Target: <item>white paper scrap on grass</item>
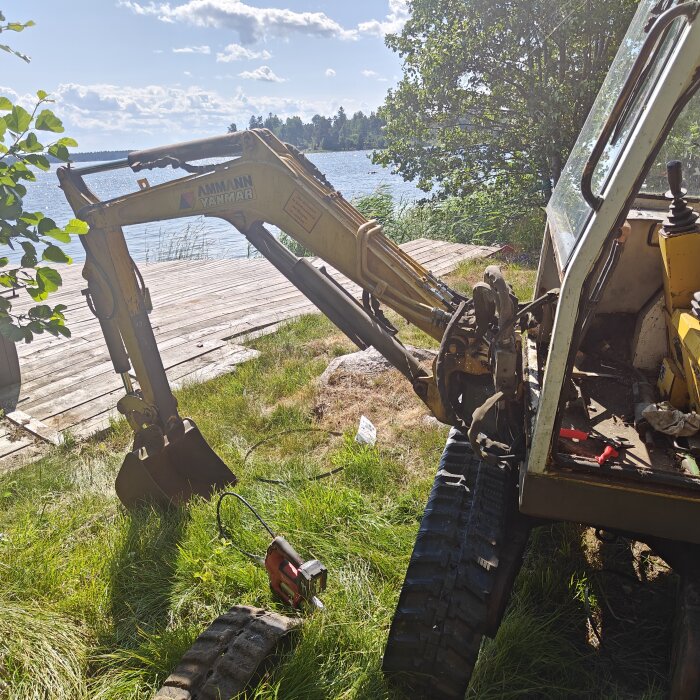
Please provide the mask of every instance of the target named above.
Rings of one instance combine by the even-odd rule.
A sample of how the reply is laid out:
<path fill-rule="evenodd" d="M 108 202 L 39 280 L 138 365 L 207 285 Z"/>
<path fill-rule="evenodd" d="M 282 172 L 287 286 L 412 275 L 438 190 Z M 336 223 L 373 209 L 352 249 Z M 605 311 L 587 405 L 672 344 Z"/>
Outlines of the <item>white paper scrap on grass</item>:
<path fill-rule="evenodd" d="M 362 415 L 360 421 L 357 433 L 354 440 L 360 444 L 366 444 L 372 446 L 376 445 L 377 433 L 376 428 L 369 419 Z"/>

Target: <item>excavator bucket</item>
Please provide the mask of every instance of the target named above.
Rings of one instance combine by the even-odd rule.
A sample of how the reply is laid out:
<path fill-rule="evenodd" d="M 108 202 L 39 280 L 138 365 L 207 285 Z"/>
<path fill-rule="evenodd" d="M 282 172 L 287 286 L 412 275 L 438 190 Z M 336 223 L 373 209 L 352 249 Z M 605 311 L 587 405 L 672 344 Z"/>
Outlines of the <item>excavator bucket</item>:
<path fill-rule="evenodd" d="M 144 448 L 128 453 L 116 478 L 115 486 L 118 497 L 128 509 L 144 503 L 150 503 L 164 506 L 184 503 L 194 496 L 209 497 L 213 492 L 236 484 L 238 479 L 210 447 L 192 420 L 184 419 L 185 433 L 173 443 L 166 440 L 165 446 L 156 454 L 147 454 Z"/>

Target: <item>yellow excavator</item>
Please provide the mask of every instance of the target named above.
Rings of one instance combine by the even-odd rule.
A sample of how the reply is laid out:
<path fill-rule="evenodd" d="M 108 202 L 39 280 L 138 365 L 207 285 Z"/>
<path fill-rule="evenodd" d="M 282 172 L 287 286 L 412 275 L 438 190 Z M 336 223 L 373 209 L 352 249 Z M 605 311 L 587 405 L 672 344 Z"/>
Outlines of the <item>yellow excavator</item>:
<path fill-rule="evenodd" d="M 700 698 L 700 383 L 700 227 L 691 203 L 700 195 L 700 96 L 700 2 L 642 1 L 551 199 L 533 301 L 518 301 L 497 266 L 490 266 L 469 298 L 457 293 L 386 238 L 377 222 L 366 220 L 304 155 L 263 128 L 130 153 L 126 160 L 96 166 L 59 168 L 60 184 L 76 215 L 88 222 L 91 231 L 81 238 L 86 250 L 87 301 L 100 322 L 116 372 L 123 377 L 125 393 L 117 405 L 134 431 L 134 444 L 117 478 L 116 491 L 124 504 L 186 502 L 194 493 L 205 497 L 236 482 L 236 477 L 209 447 L 193 421 L 178 414 L 149 321 L 150 297 L 123 237 L 122 226 L 198 215 L 225 219 L 361 348 L 373 346 L 403 375 L 433 414 L 452 427 L 425 511 L 389 635 L 382 668 L 413 686 L 414 697 L 463 698 L 484 635 L 493 636 L 498 628 L 533 524 L 562 520 L 584 523 L 645 542 L 680 574 L 679 613 L 671 685 L 673 698 Z M 138 191 L 100 202 L 83 180 L 94 172 L 127 167 L 137 172 L 166 167 L 185 170 L 186 176 L 152 187 L 144 177 Z M 402 345 L 381 307 L 391 308 L 441 343 L 431 373 Z M 293 255 L 264 226 L 275 225 L 362 288 L 362 301 L 355 300 L 323 269 Z"/>

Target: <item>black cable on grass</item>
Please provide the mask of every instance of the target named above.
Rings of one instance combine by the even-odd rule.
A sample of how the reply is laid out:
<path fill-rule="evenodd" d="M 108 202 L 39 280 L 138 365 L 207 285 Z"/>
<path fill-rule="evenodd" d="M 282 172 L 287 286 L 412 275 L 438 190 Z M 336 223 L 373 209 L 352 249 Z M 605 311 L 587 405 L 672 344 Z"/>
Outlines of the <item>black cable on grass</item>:
<path fill-rule="evenodd" d="M 330 471 L 308 477 L 305 480 L 310 482 L 317 481 L 327 478 L 344 470 L 345 466 L 340 466 Z M 259 482 L 276 485 L 286 485 L 289 483 L 282 480 L 273 479 L 269 479 L 262 477 L 254 477 L 255 480 Z"/>
<path fill-rule="evenodd" d="M 314 432 L 321 432 L 333 436 L 338 437 L 342 436 L 342 433 L 327 429 L 306 427 L 304 428 L 296 428 L 284 430 L 267 436 L 250 447 L 244 456 L 243 463 L 245 465 L 248 458 L 253 451 L 264 444 L 274 439 L 287 434 Z M 341 466 L 329 471 L 306 478 L 307 481 L 318 481 L 329 477 L 342 471 L 345 466 Z M 269 484 L 278 485 L 287 485 L 288 482 L 277 479 L 270 479 L 262 477 L 253 477 L 256 481 Z"/>
<path fill-rule="evenodd" d="M 342 433 L 327 429 L 319 428 L 305 427 L 303 428 L 294 428 L 281 431 L 271 434 L 260 440 L 251 447 L 249 448 L 244 457 L 243 462 L 244 465 L 252 452 L 267 442 L 284 435 L 296 433 L 315 432 L 322 432 L 334 436 L 342 436 Z"/>
<path fill-rule="evenodd" d="M 248 552 L 237 545 L 232 534 L 223 524 L 221 518 L 221 504 L 226 497 L 234 497 L 248 508 L 263 526 L 273 539 L 277 536 L 264 519 L 259 514 L 255 508 L 244 498 L 236 492 L 226 491 L 221 494 L 217 502 L 216 511 L 217 524 L 220 538 L 230 541 L 234 548 L 256 563 L 264 565 L 264 557 Z"/>

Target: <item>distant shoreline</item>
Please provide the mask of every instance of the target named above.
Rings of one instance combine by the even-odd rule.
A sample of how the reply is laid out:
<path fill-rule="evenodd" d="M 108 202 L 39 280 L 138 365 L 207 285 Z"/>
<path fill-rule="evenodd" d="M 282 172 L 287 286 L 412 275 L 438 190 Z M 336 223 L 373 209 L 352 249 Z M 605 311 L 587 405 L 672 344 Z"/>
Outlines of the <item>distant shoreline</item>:
<path fill-rule="evenodd" d="M 70 162 L 106 162 L 116 160 L 126 159 L 130 153 L 137 149 L 129 150 L 118 150 L 70 153 Z M 324 153 L 332 153 L 353 152 L 358 150 L 369 151 L 374 149 L 339 149 L 335 150 L 327 149 L 309 150 L 302 151 L 307 154 Z M 57 159 L 49 157 L 52 162 L 62 162 Z"/>

